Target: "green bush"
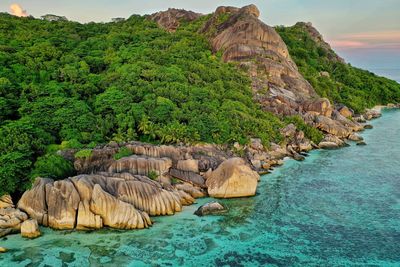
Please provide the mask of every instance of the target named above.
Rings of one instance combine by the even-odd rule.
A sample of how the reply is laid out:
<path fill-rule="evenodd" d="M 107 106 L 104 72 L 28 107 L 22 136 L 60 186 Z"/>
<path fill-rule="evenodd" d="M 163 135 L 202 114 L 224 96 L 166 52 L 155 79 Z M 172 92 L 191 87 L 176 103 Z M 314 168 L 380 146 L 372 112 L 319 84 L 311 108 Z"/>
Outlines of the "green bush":
<path fill-rule="evenodd" d="M 317 144 L 322 141 L 323 137 L 324 137 L 321 131 L 305 123 L 303 119 L 300 116 L 297 115 L 293 116 L 289 116 L 284 118 L 284 121 L 288 124 L 292 123 L 293 124 L 298 128 L 296 129 L 303 131 L 306 137 L 310 140 Z"/>
<path fill-rule="evenodd" d="M 112 156 L 116 160 L 122 159 L 121 158 L 130 156 L 134 153 L 126 147 L 121 147 L 123 148 L 120 148 L 118 152 Z"/>
<path fill-rule="evenodd" d="M 91 157 L 92 153 L 92 149 L 83 149 L 75 153 L 75 158 L 82 158 L 87 159 Z"/>
<path fill-rule="evenodd" d="M 155 180 L 159 177 L 158 176 L 157 172 L 152 170 L 152 172 L 151 170 L 148 174 L 148 176 L 151 180 Z"/>
<path fill-rule="evenodd" d="M 58 180 L 59 179 L 63 179 L 74 175 L 75 171 L 72 163 L 61 156 L 53 154 L 48 154 L 38 158 L 35 163 L 32 171 L 30 175 L 31 178 L 42 177 L 46 178 L 50 178 Z"/>

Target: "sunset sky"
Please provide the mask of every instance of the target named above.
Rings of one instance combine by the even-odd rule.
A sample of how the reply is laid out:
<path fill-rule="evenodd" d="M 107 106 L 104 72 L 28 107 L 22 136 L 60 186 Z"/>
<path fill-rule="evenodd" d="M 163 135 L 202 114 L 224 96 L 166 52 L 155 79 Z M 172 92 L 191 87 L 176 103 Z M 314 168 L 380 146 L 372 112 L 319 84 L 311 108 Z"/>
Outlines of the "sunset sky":
<path fill-rule="evenodd" d="M 19 14 L 28 14 L 37 17 L 49 13 L 66 16 L 70 19 L 82 22 L 97 21 L 109 21 L 114 17 L 128 17 L 133 14 L 148 14 L 167 9 L 168 7 L 183 8 L 203 13 L 211 13 L 217 6 L 224 5 L 242 6 L 253 3 L 257 5 L 261 12 L 261 19 L 269 25 L 291 25 L 299 21 L 310 21 L 345 59 L 354 65 L 373 70 L 382 69 L 391 69 L 391 77 L 400 80 L 400 0 L 338 0 L 332 1 L 310 0 L 254 0 L 250 1 L 228 0 L 174 0 L 170 1 L 158 0 L 139 1 L 135 0 L 51 0 L 19 0 L 15 1 L 1 0 L 0 5 L 0 11 L 11 12 L 10 7 L 14 4 L 18 4 L 21 9 L 13 5 L 13 10 Z"/>

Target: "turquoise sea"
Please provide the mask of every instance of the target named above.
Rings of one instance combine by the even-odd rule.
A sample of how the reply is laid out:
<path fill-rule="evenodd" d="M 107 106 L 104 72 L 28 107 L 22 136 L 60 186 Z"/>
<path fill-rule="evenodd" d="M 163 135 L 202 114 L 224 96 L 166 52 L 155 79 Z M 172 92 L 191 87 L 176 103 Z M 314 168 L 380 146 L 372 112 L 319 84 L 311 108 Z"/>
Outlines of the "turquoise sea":
<path fill-rule="evenodd" d="M 372 122 L 375 128 L 362 133 L 368 146 L 357 146 L 353 144 L 349 147 L 333 151 L 313 151 L 304 162 L 288 160 L 283 167 L 277 169 L 271 174 L 262 177 L 256 197 L 223 201 L 230 209 L 225 216 L 198 217 L 192 214 L 198 206 L 210 199 L 202 199 L 175 216 L 155 218 L 156 223 L 150 230 L 122 231 L 103 230 L 95 232 L 73 232 L 42 229 L 45 235 L 32 241 L 24 240 L 18 235 L 9 236 L 0 240 L 0 244 L 11 251 L 0 255 L 0 266 L 198 266 L 400 266 L 400 111 L 387 110 L 383 117 Z"/>

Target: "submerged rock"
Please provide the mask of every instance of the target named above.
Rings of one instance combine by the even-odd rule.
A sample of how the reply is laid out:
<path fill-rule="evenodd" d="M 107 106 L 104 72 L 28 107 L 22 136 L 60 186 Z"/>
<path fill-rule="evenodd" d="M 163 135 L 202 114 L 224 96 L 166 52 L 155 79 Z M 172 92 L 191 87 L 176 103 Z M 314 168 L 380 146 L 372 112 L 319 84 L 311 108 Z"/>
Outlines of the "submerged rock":
<path fill-rule="evenodd" d="M 366 142 L 362 141 L 359 142 L 355 145 L 360 146 L 366 146 L 367 145 Z"/>
<path fill-rule="evenodd" d="M 7 252 L 7 249 L 3 247 L 0 247 L 0 253 L 4 253 Z"/>
<path fill-rule="evenodd" d="M 23 222 L 21 226 L 21 235 L 22 237 L 31 238 L 35 238 L 40 236 L 41 234 L 37 220 L 33 219 L 31 219 Z"/>
<path fill-rule="evenodd" d="M 242 158 L 232 158 L 225 161 L 214 171 L 207 177 L 206 184 L 208 188 L 208 193 L 211 197 L 222 198 L 232 198 L 239 197 L 254 196 L 256 192 L 257 186 L 258 181 L 260 177 L 257 172 L 253 171 L 245 162 Z"/>
<path fill-rule="evenodd" d="M 364 129 L 373 129 L 373 125 L 367 124 L 365 126 L 364 124 Z"/>
<path fill-rule="evenodd" d="M 226 212 L 227 210 L 223 205 L 218 202 L 209 202 L 199 207 L 194 213 L 194 214 L 198 216 L 202 216 L 216 214 L 220 214 Z"/>

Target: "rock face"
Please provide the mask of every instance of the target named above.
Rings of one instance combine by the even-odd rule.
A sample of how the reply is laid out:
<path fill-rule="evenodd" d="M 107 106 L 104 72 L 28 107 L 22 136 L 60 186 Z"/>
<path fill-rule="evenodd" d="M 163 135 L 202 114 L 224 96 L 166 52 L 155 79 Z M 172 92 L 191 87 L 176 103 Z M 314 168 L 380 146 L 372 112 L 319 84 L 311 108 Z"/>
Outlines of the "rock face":
<path fill-rule="evenodd" d="M 150 14 L 149 18 L 157 23 L 163 28 L 170 32 L 172 32 L 176 31 L 182 21 L 189 22 L 195 20 L 201 16 L 202 15 L 191 11 L 187 11 L 182 9 L 177 9 L 171 8 L 166 11 L 159 12 L 151 15 Z"/>
<path fill-rule="evenodd" d="M 194 214 L 200 216 L 202 216 L 214 214 L 220 214 L 226 212 L 227 210 L 223 205 L 218 202 L 210 202 L 203 205 L 196 210 Z"/>
<path fill-rule="evenodd" d="M 90 208 L 94 213 L 99 215 L 103 220 L 104 225 L 114 228 L 123 229 L 134 229 L 138 228 L 141 229 L 150 226 L 151 222 L 148 216 L 144 215 L 145 213 L 137 210 L 131 205 L 125 202 L 119 200 L 107 193 L 97 184 L 96 184 L 93 189 L 92 199 L 90 204 Z"/>
<path fill-rule="evenodd" d="M 208 178 L 207 176 L 206 184 L 208 188 L 208 192 L 211 197 L 222 198 L 230 198 L 239 197 L 254 196 L 256 192 L 257 184 L 259 179 L 259 175 L 254 171 L 246 164 L 242 158 L 231 158 L 222 163 L 215 171 L 214 170 Z"/>
<path fill-rule="evenodd" d="M 28 218 L 27 214 L 17 209 L 10 207 L 6 207 L 8 208 L 4 208 L 0 209 L 0 237 L 4 236 L 11 233 L 18 232 L 19 232 L 21 228 L 21 224 L 26 220 L 28 219 Z"/>
<path fill-rule="evenodd" d="M 0 197 L 0 209 L 2 208 L 6 208 L 10 207 L 12 208 L 14 207 L 11 196 L 9 195 L 4 195 Z"/>
<path fill-rule="evenodd" d="M 299 73 L 296 65 L 290 57 L 287 47 L 277 32 L 272 28 L 262 22 L 258 19 L 260 12 L 256 6 L 250 5 L 242 8 L 226 7 L 219 7 L 211 18 L 200 31 L 209 36 L 212 47 L 214 51 L 223 51 L 223 60 L 227 62 L 232 61 L 240 62 L 248 71 L 253 81 L 253 88 L 256 92 L 270 89 L 269 95 L 277 96 L 282 95 L 295 101 L 299 99 L 307 99 L 311 96 L 316 96 L 316 94 L 311 86 Z"/>
<path fill-rule="evenodd" d="M 129 157 L 123 158 L 119 160 L 112 163 L 108 169 L 108 172 L 113 173 L 121 173 L 126 172 L 137 175 L 144 175 L 148 176 L 152 172 L 156 173 L 159 177 L 164 175 L 168 173 L 169 169 L 172 167 L 172 163 L 171 159 L 167 158 L 154 158 L 142 157 L 135 155 Z"/>
<path fill-rule="evenodd" d="M 31 238 L 35 238 L 40 236 L 41 234 L 38 223 L 35 219 L 31 219 L 23 222 L 21 226 L 21 233 L 22 237 Z"/>
<path fill-rule="evenodd" d="M 32 189 L 25 192 L 18 204 L 20 208 L 27 212 L 31 218 L 40 219 L 40 224 L 57 229 L 77 229 L 81 230 L 92 229 L 98 229 L 104 226 L 122 229 L 137 229 L 146 228 L 152 224 L 149 216 L 171 215 L 182 210 L 182 205 L 191 205 L 195 199 L 189 194 L 175 188 L 164 189 L 161 184 L 146 177 L 129 173 L 101 173 L 96 175 L 81 175 L 55 182 L 49 179 L 38 178 Z"/>

